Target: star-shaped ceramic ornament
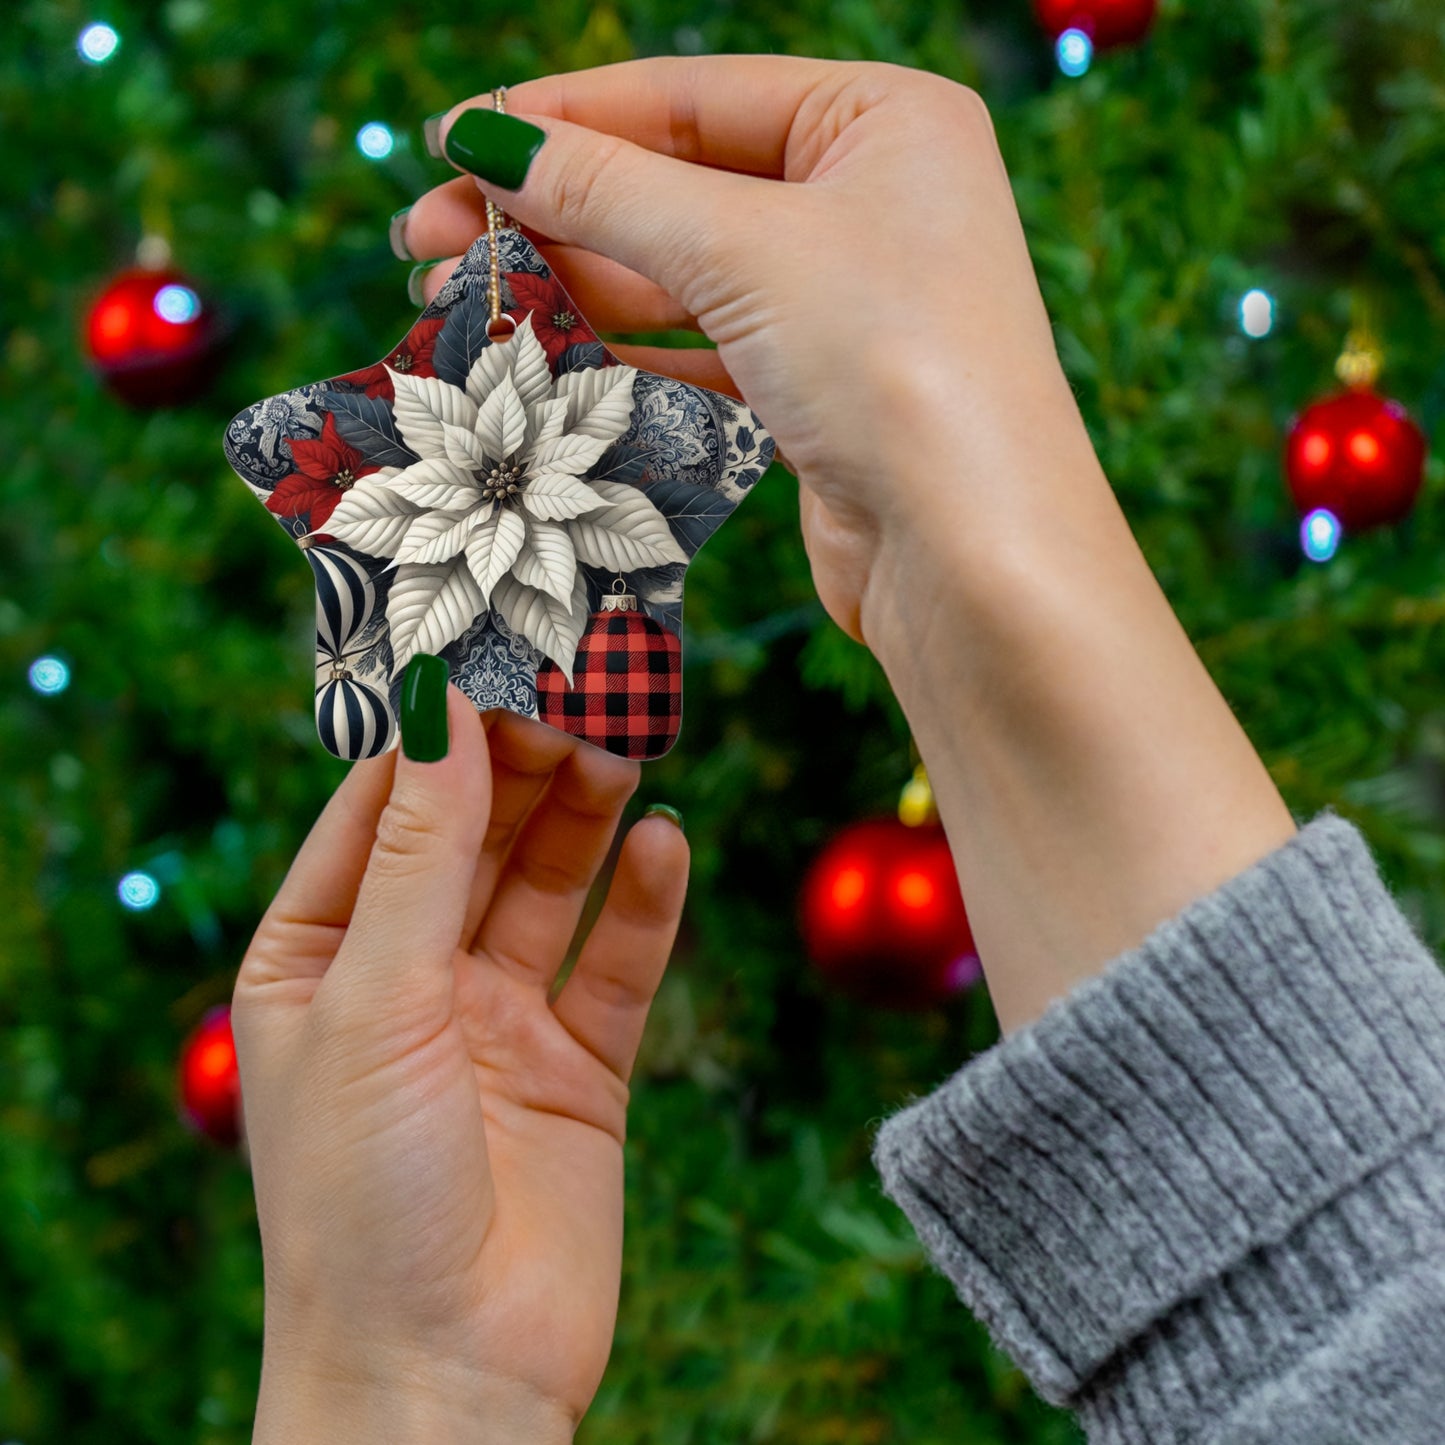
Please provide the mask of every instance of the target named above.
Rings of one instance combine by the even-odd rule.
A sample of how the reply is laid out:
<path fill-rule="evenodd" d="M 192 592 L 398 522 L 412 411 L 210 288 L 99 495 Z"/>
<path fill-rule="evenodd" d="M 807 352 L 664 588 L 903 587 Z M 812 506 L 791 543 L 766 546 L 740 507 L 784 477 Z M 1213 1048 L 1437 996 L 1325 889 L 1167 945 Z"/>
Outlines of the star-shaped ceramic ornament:
<path fill-rule="evenodd" d="M 624 365 L 601 344 L 533 245 L 518 231 L 497 232 L 502 313 L 516 325 L 509 339 L 490 339 L 490 240 L 480 238 L 398 346 L 377 365 L 265 399 L 234 417 L 224 438 L 227 460 L 308 557 L 317 587 L 315 709 L 319 735 L 329 751 L 347 760 L 375 756 L 396 745 L 401 677 L 417 651 L 444 656 L 454 682 L 481 710 L 504 708 L 543 721 L 627 758 L 656 758 L 674 744 L 681 720 L 681 619 L 684 576 L 691 558 L 757 481 L 773 458 L 773 442 L 749 408 L 718 393 Z"/>

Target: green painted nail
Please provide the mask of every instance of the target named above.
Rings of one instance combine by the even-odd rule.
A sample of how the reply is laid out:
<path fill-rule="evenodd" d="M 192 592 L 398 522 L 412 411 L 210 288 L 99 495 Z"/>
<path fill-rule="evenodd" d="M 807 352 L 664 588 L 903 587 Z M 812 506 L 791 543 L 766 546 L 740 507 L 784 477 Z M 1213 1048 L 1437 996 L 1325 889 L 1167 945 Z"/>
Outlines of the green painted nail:
<path fill-rule="evenodd" d="M 412 207 L 408 206 L 400 209 L 393 214 L 389 223 L 389 243 L 394 255 L 401 261 L 413 261 L 417 259 L 408 251 L 405 239 L 406 219 Z"/>
<path fill-rule="evenodd" d="M 448 664 L 442 657 L 418 652 L 408 663 L 401 690 L 400 722 L 403 751 L 408 758 L 422 762 L 437 761 L 446 756 L 449 746 L 447 703 Z"/>
<path fill-rule="evenodd" d="M 661 803 L 653 803 L 646 808 L 644 816 L 649 817 L 656 815 L 663 816 L 673 823 L 679 830 L 685 832 L 682 814 L 674 807 Z"/>
<path fill-rule="evenodd" d="M 443 111 L 427 117 L 423 122 L 423 136 L 426 149 L 431 156 L 437 159 L 444 159 L 440 137 L 440 125 L 447 112 Z"/>
<path fill-rule="evenodd" d="M 506 190 L 517 190 L 522 186 L 532 161 L 546 138 L 546 133 L 538 127 L 520 119 L 491 109 L 473 108 L 463 112 L 452 125 L 445 140 L 446 158 L 459 167 Z"/>
<path fill-rule="evenodd" d="M 427 303 L 422 283 L 426 273 L 439 263 L 440 258 L 422 262 L 413 268 L 408 277 L 407 286 L 407 295 L 412 304 L 421 307 Z"/>

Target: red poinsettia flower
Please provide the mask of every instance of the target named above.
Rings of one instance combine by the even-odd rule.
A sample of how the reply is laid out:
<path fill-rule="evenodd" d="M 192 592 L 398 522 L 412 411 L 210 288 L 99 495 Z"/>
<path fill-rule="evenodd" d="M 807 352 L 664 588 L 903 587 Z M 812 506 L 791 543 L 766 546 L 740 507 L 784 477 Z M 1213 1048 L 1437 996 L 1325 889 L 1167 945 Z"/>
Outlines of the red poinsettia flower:
<path fill-rule="evenodd" d="M 596 341 L 597 337 L 558 284 L 531 273 L 508 273 L 506 278 L 518 304 L 509 312 L 519 321 L 530 311 L 532 318 L 533 332 L 544 347 L 549 365 L 554 365 L 562 352 L 570 345 Z"/>
<path fill-rule="evenodd" d="M 419 376 L 434 376 L 432 357 L 437 337 L 445 323 L 445 316 L 419 320 L 393 353 L 377 364 L 346 375 L 338 379 L 364 385 L 367 397 L 393 399 L 393 387 L 386 368 Z"/>
<path fill-rule="evenodd" d="M 291 518 L 307 515 L 312 531 L 326 522 L 346 491 L 360 478 L 377 472 L 381 468 L 369 464 L 360 452 L 340 438 L 333 413 L 326 413 L 321 437 L 313 439 L 293 439 L 289 442 L 297 470 L 280 481 L 266 499 L 265 506 L 279 516 Z"/>

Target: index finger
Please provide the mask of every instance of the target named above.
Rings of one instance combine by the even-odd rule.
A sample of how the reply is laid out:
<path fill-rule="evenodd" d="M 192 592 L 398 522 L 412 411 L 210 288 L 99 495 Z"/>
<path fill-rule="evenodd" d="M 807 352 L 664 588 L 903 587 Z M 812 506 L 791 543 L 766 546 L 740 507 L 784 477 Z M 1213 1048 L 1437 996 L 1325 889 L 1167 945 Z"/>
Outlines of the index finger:
<path fill-rule="evenodd" d="M 377 823 L 389 797 L 395 770 L 395 750 L 376 758 L 354 763 L 314 824 L 260 922 L 238 975 L 237 998 L 243 998 L 248 987 L 282 976 L 323 974 L 335 947 L 331 934 L 339 936 L 349 924 L 376 834 Z"/>
<path fill-rule="evenodd" d="M 776 55 L 728 55 L 720 56 L 647 58 L 527 81 L 507 89 L 507 109 L 514 113 L 555 118 L 628 140 L 648 150 L 687 161 L 768 178 L 789 178 L 790 139 L 796 143 L 795 122 L 808 101 L 845 83 L 849 67 L 835 62 Z"/>

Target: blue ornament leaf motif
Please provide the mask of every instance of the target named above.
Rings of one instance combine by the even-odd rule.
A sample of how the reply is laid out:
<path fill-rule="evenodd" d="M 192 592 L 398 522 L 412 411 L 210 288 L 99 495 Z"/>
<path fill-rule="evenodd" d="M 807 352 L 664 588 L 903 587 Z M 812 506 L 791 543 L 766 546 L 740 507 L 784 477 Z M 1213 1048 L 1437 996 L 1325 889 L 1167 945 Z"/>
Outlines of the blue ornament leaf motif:
<path fill-rule="evenodd" d="M 382 398 L 369 398 L 360 393 L 334 392 L 320 399 L 320 404 L 335 415 L 337 433 L 342 440 L 358 450 L 369 463 L 378 466 L 410 466 L 418 460 L 416 454 L 406 447 L 398 431 L 391 407 Z"/>
<path fill-rule="evenodd" d="M 680 544 L 693 555 L 734 510 L 734 503 L 715 489 L 673 480 L 663 480 L 640 488 L 668 521 Z"/>
<path fill-rule="evenodd" d="M 592 479 L 626 483 L 636 485 L 645 483 L 652 466 L 653 457 L 650 449 L 623 442 L 619 442 L 608 449 L 588 475 Z"/>
<path fill-rule="evenodd" d="M 595 368 L 605 365 L 608 354 L 601 342 L 586 342 L 571 345 L 561 352 L 556 364 L 555 372 L 558 377 L 573 371 Z"/>
<path fill-rule="evenodd" d="M 439 378 L 457 387 L 464 387 L 470 367 L 482 350 L 492 344 L 487 332 L 491 312 L 484 292 L 477 289 L 468 289 L 452 308 L 436 339 L 432 357 L 433 369 Z"/>

